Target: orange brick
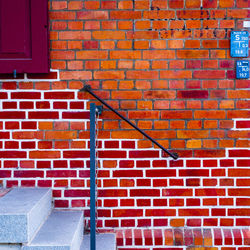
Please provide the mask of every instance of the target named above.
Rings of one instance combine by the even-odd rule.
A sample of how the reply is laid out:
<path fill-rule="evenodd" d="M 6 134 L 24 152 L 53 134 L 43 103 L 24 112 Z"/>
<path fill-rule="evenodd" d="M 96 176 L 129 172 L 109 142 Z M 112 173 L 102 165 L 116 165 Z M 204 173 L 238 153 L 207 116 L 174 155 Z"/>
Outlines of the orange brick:
<path fill-rule="evenodd" d="M 67 1 L 53 1 L 52 4 L 52 9 L 55 10 L 62 10 L 67 8 Z"/>
<path fill-rule="evenodd" d="M 221 20 L 220 23 L 220 28 L 234 28 L 235 26 L 235 21 L 233 20 Z"/>
<path fill-rule="evenodd" d="M 191 59 L 198 58 L 207 58 L 209 57 L 209 53 L 208 50 L 196 50 L 198 51 L 194 50 L 178 50 L 177 53 L 177 58 L 184 58 L 182 59 L 189 58 L 193 58 Z"/>
<path fill-rule="evenodd" d="M 134 82 L 132 81 L 120 81 L 119 88 L 120 89 L 133 89 L 134 87 Z"/>
<path fill-rule="evenodd" d="M 85 9 L 99 9 L 100 8 L 100 4 L 99 1 L 85 1 L 84 4 Z"/>
<path fill-rule="evenodd" d="M 92 50 L 94 51 L 82 51 L 76 52 L 76 58 L 79 59 L 107 59 L 108 57 L 108 52 L 104 51 L 96 51 Z"/>
<path fill-rule="evenodd" d="M 111 134 L 111 138 L 116 139 L 142 139 L 143 137 L 140 132 L 136 131 L 112 131 Z"/>
<path fill-rule="evenodd" d="M 166 80 L 154 80 L 152 84 L 152 88 L 155 89 L 156 88 L 167 89 L 168 87 L 168 81 Z"/>
<path fill-rule="evenodd" d="M 200 111 L 195 111 L 194 115 L 195 119 L 225 119 L 225 111 L 216 111 L 212 110 L 206 111 L 207 110 L 204 110 Z"/>
<path fill-rule="evenodd" d="M 171 148 L 179 148 L 180 149 L 185 148 L 185 140 L 172 140 L 171 143 Z"/>
<path fill-rule="evenodd" d="M 187 142 L 187 146 L 185 147 L 190 148 L 201 148 L 201 140 L 188 140 Z"/>
<path fill-rule="evenodd" d="M 102 40 L 107 39 L 125 39 L 125 32 L 121 31 L 93 31 L 92 33 L 92 37 L 95 39 L 104 39 Z"/>
<path fill-rule="evenodd" d="M 149 41 L 134 41 L 134 48 L 137 49 L 148 49 L 149 47 Z"/>
<path fill-rule="evenodd" d="M 121 108 L 124 109 L 135 109 L 136 107 L 136 102 L 134 101 L 121 101 L 120 104 Z"/>
<path fill-rule="evenodd" d="M 180 138 L 186 139 L 189 138 L 197 139 L 195 138 L 208 138 L 209 134 L 209 131 L 207 130 L 180 130 L 178 131 L 177 132 L 177 137 Z"/>
<path fill-rule="evenodd" d="M 220 0 L 219 3 L 219 7 L 222 8 L 227 8 L 234 7 L 234 5 L 235 1 L 233 0 Z"/>
<path fill-rule="evenodd" d="M 160 59 L 173 59 L 175 58 L 175 54 L 174 51 L 170 50 L 152 50 L 150 51 L 143 51 L 143 59 L 155 59 L 153 60 Z"/>
<path fill-rule="evenodd" d="M 73 20 L 77 17 L 76 16 L 75 12 L 71 11 L 62 11 L 58 12 L 60 11 L 53 12 L 55 11 L 50 11 L 50 19 L 53 20 Z"/>
<path fill-rule="evenodd" d="M 160 78 L 165 79 L 177 79 L 188 78 L 192 78 L 192 72 L 188 70 L 177 70 L 175 71 L 168 70 L 164 71 L 161 71 L 160 74 Z"/>
<path fill-rule="evenodd" d="M 184 69 L 185 65 L 185 61 L 183 60 L 173 60 L 169 62 L 169 68 L 172 69 Z"/>
<path fill-rule="evenodd" d="M 102 88 L 105 89 L 117 89 L 117 82 L 115 81 L 103 81 L 102 84 Z"/>
<path fill-rule="evenodd" d="M 113 41 L 101 41 L 100 44 L 100 48 L 103 49 L 114 49 L 115 47 L 115 42 Z"/>
<path fill-rule="evenodd" d="M 39 122 L 39 125 L 38 126 L 40 130 L 51 130 L 53 127 L 53 122 Z"/>
<path fill-rule="evenodd" d="M 200 40 L 186 40 L 185 43 L 185 48 L 200 48 Z"/>
<path fill-rule="evenodd" d="M 170 21 L 170 25 L 169 28 L 172 29 L 182 29 L 186 26 L 183 25 L 185 25 L 184 21 L 176 20 L 172 21 Z"/>
<path fill-rule="evenodd" d="M 205 120 L 204 123 L 204 128 L 209 129 L 219 128 L 218 127 L 218 122 L 215 120 Z"/>
<path fill-rule="evenodd" d="M 169 127 L 169 121 L 154 121 L 154 128 L 157 129 L 168 129 Z"/>
<path fill-rule="evenodd" d="M 249 12 L 249 10 L 247 9 L 228 9 L 227 16 L 228 14 L 228 18 L 248 18 Z"/>
<path fill-rule="evenodd" d="M 135 2 L 135 9 L 149 9 L 149 0 L 138 0 L 136 1 Z"/>
<path fill-rule="evenodd" d="M 136 29 L 142 29 L 142 30 L 151 28 L 151 24 L 150 21 L 136 21 L 135 26 Z"/>
<path fill-rule="evenodd" d="M 110 130 L 114 129 L 118 129 L 119 128 L 119 124 L 118 121 L 104 121 L 104 126 L 103 124 L 104 129 Z"/>
<path fill-rule="evenodd" d="M 141 19 L 141 11 L 110 11 L 110 19 Z"/>
<path fill-rule="evenodd" d="M 29 158 L 34 159 L 47 159 L 60 158 L 60 151 L 30 151 L 29 154 Z"/>
<path fill-rule="evenodd" d="M 87 40 L 85 39 L 89 40 L 91 39 L 91 35 L 90 31 L 63 31 L 59 32 L 59 39 L 64 40 Z"/>
<path fill-rule="evenodd" d="M 153 21 L 153 29 L 167 29 L 168 23 L 167 21 Z"/>
<path fill-rule="evenodd" d="M 51 26 L 52 28 L 52 30 L 65 30 L 67 27 L 67 23 L 63 21 L 53 21 Z"/>
<path fill-rule="evenodd" d="M 68 49 L 82 49 L 83 45 L 82 41 L 68 41 Z"/>
<path fill-rule="evenodd" d="M 175 11 L 163 10 L 152 10 L 150 11 L 144 11 L 143 16 L 144 19 L 160 19 L 160 20 L 164 19 L 168 19 L 175 18 Z"/>
<path fill-rule="evenodd" d="M 185 109 L 185 101 L 171 101 L 170 104 L 170 109 Z"/>
<path fill-rule="evenodd" d="M 135 69 L 148 69 L 149 67 L 149 62 L 147 61 L 136 61 L 135 64 Z"/>
<path fill-rule="evenodd" d="M 158 72 L 156 71 L 127 71 L 126 74 L 127 79 L 157 79 L 158 77 Z"/>
<path fill-rule="evenodd" d="M 138 101 L 137 106 L 138 109 L 152 109 L 152 101 Z"/>
<path fill-rule="evenodd" d="M 186 7 L 189 8 L 200 8 L 201 4 L 201 1 L 203 0 L 186 0 Z"/>
<path fill-rule="evenodd" d="M 66 62 L 64 61 L 52 61 L 51 64 L 51 68 L 56 69 L 65 69 L 66 67 Z"/>
<path fill-rule="evenodd" d="M 101 61 L 101 68 L 104 69 L 115 69 L 116 67 L 116 61 L 109 61 L 105 60 L 107 61 Z"/>
<path fill-rule="evenodd" d="M 91 69 L 99 69 L 99 61 L 85 61 L 85 68 L 86 70 Z"/>
<path fill-rule="evenodd" d="M 202 83 L 202 88 L 206 88 L 204 89 L 211 88 L 217 88 L 217 81 L 213 80 L 204 80 Z"/>
<path fill-rule="evenodd" d="M 129 1 L 125 0 L 123 1 L 119 1 L 118 4 L 118 8 L 121 9 L 133 9 L 133 4 L 132 0 L 127 0 Z"/>
<path fill-rule="evenodd" d="M 118 24 L 118 28 L 121 29 L 127 30 L 132 29 L 133 29 L 133 22 L 131 21 L 119 21 Z"/>
<path fill-rule="evenodd" d="M 160 61 L 154 60 L 152 63 L 152 69 L 168 69 L 168 65 L 166 61 Z"/>
<path fill-rule="evenodd" d="M 246 90 L 228 90 L 227 93 L 228 98 L 232 99 L 237 98 L 235 99 L 244 98 L 250 98 L 250 91 Z"/>
<path fill-rule="evenodd" d="M 71 30 L 82 30 L 83 28 L 83 22 L 81 21 L 72 21 L 68 22 L 68 28 Z"/>
<path fill-rule="evenodd" d="M 219 103 L 221 104 L 219 105 L 221 109 L 233 109 L 234 107 L 234 101 L 228 100 L 223 100 Z"/>
<path fill-rule="evenodd" d="M 118 41 L 117 44 L 117 48 L 122 49 L 128 49 L 132 48 L 132 41 Z"/>
<path fill-rule="evenodd" d="M 170 121 L 170 128 L 173 129 L 184 129 L 185 127 L 185 121 L 180 120 L 176 120 L 174 121 Z"/>
<path fill-rule="evenodd" d="M 83 61 L 69 61 L 67 64 L 68 69 L 73 69 L 71 70 L 78 69 L 82 69 L 83 67 Z"/>
<path fill-rule="evenodd" d="M 217 109 L 218 107 L 218 101 L 208 100 L 207 100 L 203 102 L 203 107 L 206 109 Z"/>
<path fill-rule="evenodd" d="M 138 124 L 137 124 L 139 128 L 144 129 L 151 129 L 152 127 L 152 121 L 138 121 Z"/>
<path fill-rule="evenodd" d="M 218 60 L 204 60 L 203 63 L 203 68 L 218 68 Z"/>
<path fill-rule="evenodd" d="M 71 10 L 79 10 L 83 8 L 83 2 L 79 1 L 70 1 L 68 4 L 68 9 Z"/>
<path fill-rule="evenodd" d="M 118 63 L 118 68 L 121 69 L 132 69 L 133 67 L 133 61 L 123 61 L 119 60 Z"/>
<path fill-rule="evenodd" d="M 149 81 L 139 80 L 137 80 L 135 85 L 136 89 L 150 89 L 151 87 L 151 83 Z"/>
<path fill-rule="evenodd" d="M 158 49 L 165 49 L 166 47 L 166 41 L 164 40 L 152 40 L 151 43 L 151 48 Z"/>
<path fill-rule="evenodd" d="M 219 27 L 218 22 L 217 20 L 204 20 L 203 23 L 203 28 L 218 28 Z"/>
<path fill-rule="evenodd" d="M 170 221 L 170 225 L 173 227 L 184 227 L 185 221 L 184 219 L 171 219 Z"/>
<path fill-rule="evenodd" d="M 183 46 L 183 40 L 168 40 L 168 48 L 183 48 L 184 44 Z"/>
<path fill-rule="evenodd" d="M 169 8 L 177 8 L 177 9 L 185 7 L 184 6 L 184 0 L 169 0 Z"/>
<path fill-rule="evenodd" d="M 84 26 L 85 30 L 95 30 L 100 29 L 100 22 L 98 21 L 86 21 Z"/>
<path fill-rule="evenodd" d="M 169 104 L 171 103 L 169 101 L 161 100 L 156 100 L 154 103 L 154 108 L 157 109 L 167 109 L 171 106 Z"/>
<path fill-rule="evenodd" d="M 194 29 L 199 28 L 197 29 L 201 28 L 201 21 L 199 20 L 187 20 L 186 23 L 186 28 L 190 29 Z"/>
<path fill-rule="evenodd" d="M 94 74 L 94 79 L 124 79 L 124 72 L 122 71 L 95 71 Z"/>
<path fill-rule="evenodd" d="M 217 148 L 217 140 L 206 139 L 208 140 L 203 140 L 203 147 L 206 148 Z"/>
<path fill-rule="evenodd" d="M 157 39 L 159 38 L 158 33 L 157 31 L 128 31 L 126 35 L 127 35 L 127 39 Z"/>
<path fill-rule="evenodd" d="M 239 8 L 249 8 L 250 6 L 249 2 L 246 0 L 237 0 L 236 7 Z"/>
<path fill-rule="evenodd" d="M 141 57 L 141 51 L 122 51 L 122 54 L 121 51 L 110 51 L 110 59 L 140 59 Z"/>
<path fill-rule="evenodd" d="M 191 121 L 188 121 L 187 126 L 188 129 L 201 129 L 202 127 L 202 122 L 199 120 L 195 120 Z"/>
<path fill-rule="evenodd" d="M 141 91 L 114 91 L 111 93 L 112 99 L 140 99 L 142 98 L 142 94 Z"/>
<path fill-rule="evenodd" d="M 202 44 L 204 48 L 217 48 L 217 40 L 205 40 L 201 42 L 203 43 Z"/>
<path fill-rule="evenodd" d="M 92 79 L 92 72 L 88 71 L 64 71 L 63 73 L 62 71 L 60 75 L 62 80 L 80 79 L 84 80 L 85 78 L 85 80 L 90 79 Z"/>
<path fill-rule="evenodd" d="M 102 28 L 105 29 L 116 29 L 116 21 L 102 21 Z"/>

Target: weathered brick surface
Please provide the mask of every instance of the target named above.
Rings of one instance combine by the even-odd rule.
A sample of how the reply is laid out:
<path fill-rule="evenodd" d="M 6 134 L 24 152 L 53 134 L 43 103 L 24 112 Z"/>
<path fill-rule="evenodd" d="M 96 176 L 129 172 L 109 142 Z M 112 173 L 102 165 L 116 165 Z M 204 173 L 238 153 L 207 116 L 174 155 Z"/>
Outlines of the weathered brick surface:
<path fill-rule="evenodd" d="M 91 85 L 98 95 L 163 145 L 180 154 L 180 160 L 173 161 L 164 155 L 139 133 L 126 124 L 110 111 L 104 110 L 98 123 L 98 167 L 98 227 L 103 230 L 116 230 L 119 249 L 203 249 L 220 250 L 233 249 L 246 250 L 249 243 L 249 231 L 241 229 L 250 226 L 249 215 L 249 99 L 249 80 L 235 80 L 235 58 L 230 58 L 230 31 L 243 29 L 242 22 L 249 19 L 249 0 L 159 0 L 61 1 L 53 0 L 49 2 L 50 14 L 50 48 L 51 72 L 47 74 L 18 74 L 16 79 L 6 73 L 1 75 L 0 110 L 0 185 L 9 188 L 16 186 L 52 187 L 56 208 L 71 208 L 84 209 L 88 218 L 89 212 L 89 101 L 95 101 L 89 94 L 77 92 L 86 84 Z"/>

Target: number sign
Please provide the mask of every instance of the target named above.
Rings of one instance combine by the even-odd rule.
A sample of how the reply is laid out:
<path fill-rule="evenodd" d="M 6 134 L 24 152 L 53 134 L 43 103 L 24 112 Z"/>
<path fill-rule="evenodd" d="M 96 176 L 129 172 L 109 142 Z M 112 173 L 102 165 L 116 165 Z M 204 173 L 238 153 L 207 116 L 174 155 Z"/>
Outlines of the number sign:
<path fill-rule="evenodd" d="M 231 57 L 248 57 L 248 52 L 249 48 L 248 43 L 249 45 L 249 36 L 248 31 L 232 31 L 231 34 L 231 47 L 230 49 L 231 53 Z"/>
<path fill-rule="evenodd" d="M 245 60 L 241 60 L 236 62 L 236 78 L 239 79 L 248 79 L 249 77 L 249 61 Z"/>

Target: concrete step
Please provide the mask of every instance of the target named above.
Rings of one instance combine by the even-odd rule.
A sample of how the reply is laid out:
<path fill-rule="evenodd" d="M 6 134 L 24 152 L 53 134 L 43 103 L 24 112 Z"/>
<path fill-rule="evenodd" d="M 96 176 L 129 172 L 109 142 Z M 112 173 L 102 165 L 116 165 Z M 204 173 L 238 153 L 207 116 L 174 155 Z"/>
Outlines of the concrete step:
<path fill-rule="evenodd" d="M 4 196 L 0 198 L 0 243 L 22 243 L 29 242 L 32 238 L 38 229 L 48 216 L 51 210 L 51 190 L 46 188 L 15 188 L 8 193 Z"/>
<path fill-rule="evenodd" d="M 34 239 L 30 243 L 25 246 L 23 246 L 22 250 L 79 250 L 82 241 L 83 231 L 83 213 L 79 211 L 53 211 L 47 220 L 38 232 Z"/>
<path fill-rule="evenodd" d="M 104 234 L 96 234 L 96 250 L 116 250 L 116 239 L 115 234 L 110 233 L 106 233 Z M 84 235 L 84 236 L 80 250 L 90 250 L 90 235 Z"/>

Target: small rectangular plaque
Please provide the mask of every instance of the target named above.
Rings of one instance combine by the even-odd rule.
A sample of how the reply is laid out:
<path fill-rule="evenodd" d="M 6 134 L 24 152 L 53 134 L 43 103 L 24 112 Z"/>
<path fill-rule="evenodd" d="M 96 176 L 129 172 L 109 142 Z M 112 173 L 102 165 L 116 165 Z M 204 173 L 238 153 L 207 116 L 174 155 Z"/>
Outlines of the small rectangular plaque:
<path fill-rule="evenodd" d="M 231 34 L 231 40 L 230 53 L 231 57 L 248 57 L 248 52 L 249 48 L 248 43 L 249 45 L 249 35 L 248 31 L 232 31 Z"/>
<path fill-rule="evenodd" d="M 245 60 L 241 60 L 236 62 L 236 78 L 239 79 L 248 79 L 249 77 L 249 61 Z"/>

